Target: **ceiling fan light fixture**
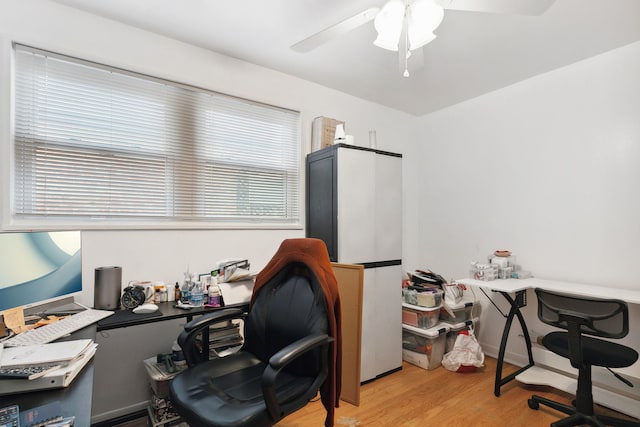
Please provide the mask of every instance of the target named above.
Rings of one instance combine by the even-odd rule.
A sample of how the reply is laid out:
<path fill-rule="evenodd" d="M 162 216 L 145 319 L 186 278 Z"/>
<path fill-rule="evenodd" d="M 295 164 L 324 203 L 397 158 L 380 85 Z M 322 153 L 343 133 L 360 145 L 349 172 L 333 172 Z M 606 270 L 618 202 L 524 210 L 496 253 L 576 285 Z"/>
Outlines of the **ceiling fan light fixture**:
<path fill-rule="evenodd" d="M 375 17 L 374 26 L 378 34 L 374 42 L 374 45 L 388 50 L 397 51 L 400 37 L 401 36 L 405 15 L 405 4 L 403 0 L 389 0 L 382 8 Z"/>
<path fill-rule="evenodd" d="M 444 8 L 432 0 L 414 0 L 409 4 L 407 14 L 407 20 L 409 44 L 409 49 L 412 50 L 419 48 L 434 40 L 436 36 L 433 32 L 441 23 L 444 17 Z"/>
<path fill-rule="evenodd" d="M 409 27 L 408 35 L 409 43 L 409 50 L 414 50 L 419 48 L 433 41 L 437 37 L 434 33 L 427 31 L 421 28 L 417 29 L 420 31 L 412 31 L 412 27 Z"/>

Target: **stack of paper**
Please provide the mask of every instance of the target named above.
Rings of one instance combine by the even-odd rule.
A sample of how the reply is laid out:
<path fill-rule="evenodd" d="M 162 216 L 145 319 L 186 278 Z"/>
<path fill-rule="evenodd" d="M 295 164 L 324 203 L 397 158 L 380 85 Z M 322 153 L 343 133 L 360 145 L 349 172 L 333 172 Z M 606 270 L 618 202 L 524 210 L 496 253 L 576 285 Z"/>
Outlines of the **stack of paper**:
<path fill-rule="evenodd" d="M 0 394 L 14 393 L 16 392 L 68 386 L 75 377 L 95 353 L 97 345 L 90 339 L 83 339 L 27 346 L 4 348 L 0 353 Z"/>
<path fill-rule="evenodd" d="M 250 279 L 251 280 L 243 280 L 232 282 L 219 283 L 219 286 L 225 306 L 237 304 L 244 304 L 249 303 L 253 292 L 254 280 Z"/>

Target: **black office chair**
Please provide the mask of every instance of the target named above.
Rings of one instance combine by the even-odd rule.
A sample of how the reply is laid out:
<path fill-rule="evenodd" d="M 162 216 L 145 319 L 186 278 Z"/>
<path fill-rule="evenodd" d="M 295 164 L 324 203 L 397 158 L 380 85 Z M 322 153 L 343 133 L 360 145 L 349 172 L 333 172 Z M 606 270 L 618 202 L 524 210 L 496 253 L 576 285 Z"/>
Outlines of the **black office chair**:
<path fill-rule="evenodd" d="M 551 424 L 552 427 L 575 426 L 585 424 L 593 426 L 640 426 L 640 423 L 601 415 L 594 415 L 591 370 L 591 366 L 600 366 L 609 369 L 627 367 L 633 364 L 638 358 L 638 353 L 631 348 L 608 341 L 590 337 L 621 338 L 627 335 L 629 328 L 628 310 L 625 301 L 587 298 L 565 295 L 536 289 L 538 301 L 538 316 L 541 322 L 567 330 L 552 332 L 543 337 L 542 343 L 545 347 L 555 353 L 570 360 L 572 366 L 578 370 L 577 391 L 573 407 L 535 395 L 528 400 L 529 408 L 538 409 L 541 404 L 571 415 Z M 618 375 L 614 374 L 625 383 L 632 386 L 630 382 Z"/>
<path fill-rule="evenodd" d="M 328 376 L 331 351 L 334 339 L 330 332 L 331 326 L 327 310 L 326 297 L 319 279 L 311 268 L 303 262 L 286 262 L 283 268 L 254 291 L 251 307 L 244 320 L 244 344 L 240 350 L 227 356 L 204 361 L 197 347 L 201 332 L 211 324 L 244 317 L 240 309 L 226 309 L 207 314 L 186 324 L 178 339 L 189 367 L 173 379 L 170 385 L 170 399 L 176 411 L 191 427 L 208 426 L 226 427 L 249 426 L 271 426 L 289 414 L 304 406 L 315 397 Z M 330 266 L 327 254 L 325 263 Z"/>

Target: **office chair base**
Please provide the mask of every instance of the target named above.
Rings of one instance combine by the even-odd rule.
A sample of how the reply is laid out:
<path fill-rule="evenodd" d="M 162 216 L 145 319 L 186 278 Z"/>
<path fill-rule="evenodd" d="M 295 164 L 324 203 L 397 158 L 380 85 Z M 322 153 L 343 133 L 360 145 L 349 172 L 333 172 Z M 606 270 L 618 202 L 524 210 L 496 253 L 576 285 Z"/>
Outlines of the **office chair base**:
<path fill-rule="evenodd" d="M 595 427 L 615 426 L 626 427 L 640 427 L 640 423 L 635 421 L 620 419 L 602 415 L 589 415 L 580 413 L 576 413 L 576 408 L 571 406 L 560 403 L 540 396 L 534 395 L 528 401 L 528 405 L 531 409 L 538 410 L 541 404 L 569 415 L 570 416 L 559 420 L 549 425 L 552 427 L 569 427 L 578 426 L 586 424 Z"/>

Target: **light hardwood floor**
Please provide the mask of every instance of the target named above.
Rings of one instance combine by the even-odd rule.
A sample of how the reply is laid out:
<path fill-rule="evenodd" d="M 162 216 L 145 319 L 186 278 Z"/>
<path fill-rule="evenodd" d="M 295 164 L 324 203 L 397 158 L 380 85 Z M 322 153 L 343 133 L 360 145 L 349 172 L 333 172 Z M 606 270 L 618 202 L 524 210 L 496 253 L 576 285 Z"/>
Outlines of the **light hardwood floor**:
<path fill-rule="evenodd" d="M 451 372 L 441 367 L 431 371 L 427 371 L 405 362 L 402 370 L 362 386 L 360 407 L 343 402 L 336 410 L 336 427 L 347 426 L 385 427 L 398 426 L 445 426 L 449 427 L 512 426 L 547 426 L 565 415 L 550 409 L 531 410 L 526 401 L 534 393 L 567 403 L 573 397 L 548 387 L 529 387 L 515 381 L 503 386 L 501 397 L 494 397 L 493 390 L 496 360 L 492 358 L 486 358 L 485 367 L 473 373 L 464 374 Z M 323 426 L 325 411 L 320 402 L 316 401 L 281 421 L 277 427 L 294 427 Z M 621 415 L 607 409 L 598 407 L 596 412 L 617 416 Z M 506 373 L 513 372 L 515 367 L 507 365 Z"/>
<path fill-rule="evenodd" d="M 399 427 L 425 426 L 472 427 L 523 426 L 540 427 L 547 426 L 565 415 L 544 407 L 536 411 L 528 408 L 527 399 L 534 393 L 567 403 L 573 398 L 569 395 L 547 387 L 529 387 L 514 381 L 504 386 L 500 397 L 493 396 L 493 387 L 496 359 L 486 357 L 484 367 L 473 373 L 462 374 L 450 372 L 442 367 L 428 371 L 404 362 L 402 370 L 361 386 L 361 404 L 357 407 L 343 401 L 336 410 L 335 427 Z M 319 401 L 315 401 L 278 423 L 277 427 L 323 427 L 326 411 Z M 618 416 L 623 416 L 605 408 L 597 407 L 595 412 Z M 148 425 L 145 420 L 124 424 L 129 427 Z M 505 364 L 505 375 L 516 370 L 513 366 Z"/>

